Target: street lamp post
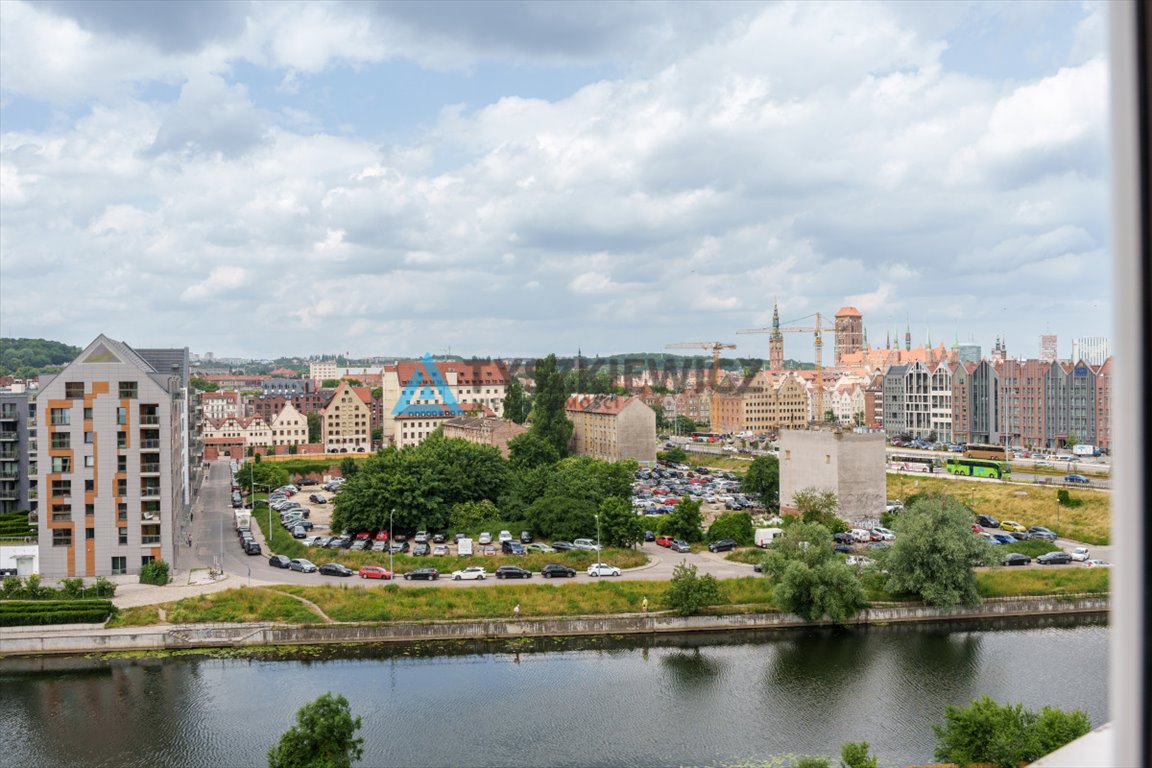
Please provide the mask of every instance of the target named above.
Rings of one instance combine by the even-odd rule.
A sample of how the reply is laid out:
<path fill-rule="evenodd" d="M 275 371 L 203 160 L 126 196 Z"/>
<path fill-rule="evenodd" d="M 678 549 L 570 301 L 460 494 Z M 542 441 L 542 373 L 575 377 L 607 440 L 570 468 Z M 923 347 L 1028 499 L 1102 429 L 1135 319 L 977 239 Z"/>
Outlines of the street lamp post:
<path fill-rule="evenodd" d="M 388 544 L 389 556 L 389 572 L 392 574 L 391 579 L 395 582 L 395 577 L 393 565 L 393 558 L 394 554 L 393 545 L 394 541 L 393 534 L 393 518 L 395 510 L 391 509 L 389 517 L 389 540 Z"/>
<path fill-rule="evenodd" d="M 600 528 L 599 517 L 599 513 L 595 514 L 597 534 L 596 544 L 597 552 L 597 561 L 602 563 L 601 548 Z"/>

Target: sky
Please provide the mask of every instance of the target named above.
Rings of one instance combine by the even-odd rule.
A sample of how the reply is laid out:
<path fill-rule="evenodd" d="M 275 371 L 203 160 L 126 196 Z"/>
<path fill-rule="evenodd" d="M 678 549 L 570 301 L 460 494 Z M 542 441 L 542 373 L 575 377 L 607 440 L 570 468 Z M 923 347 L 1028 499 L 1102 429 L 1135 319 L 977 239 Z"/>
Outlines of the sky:
<path fill-rule="evenodd" d="M 1040 334 L 1056 333 L 1062 357 L 1077 336 L 1111 336 L 1106 7 L 1100 3 L 536 2 L 138 2 L 134 0 L 0 1 L 0 336 L 46 338 L 84 346 L 100 332 L 138 347 L 184 347 L 221 357 L 470 355 L 504 357 L 661 351 L 669 343 L 723 341 L 740 357 L 767 357 L 768 337 L 736 332 L 770 325 L 774 301 L 785 324 L 809 325 L 847 305 L 860 309 L 873 347 L 910 328 L 914 344 L 1005 340 L 1010 356 L 1036 357 Z M 787 357 L 812 360 L 810 336 L 786 334 Z"/>

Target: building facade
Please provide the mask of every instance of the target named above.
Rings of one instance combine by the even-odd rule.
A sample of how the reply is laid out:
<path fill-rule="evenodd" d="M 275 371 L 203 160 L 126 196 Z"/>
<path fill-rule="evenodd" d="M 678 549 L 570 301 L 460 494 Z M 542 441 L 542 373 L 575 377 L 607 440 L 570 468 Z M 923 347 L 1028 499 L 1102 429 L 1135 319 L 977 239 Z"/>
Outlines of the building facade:
<path fill-rule="evenodd" d="M 1105 337 L 1084 337 L 1073 340 L 1072 351 L 1072 363 L 1084 362 L 1094 366 L 1101 366 L 1110 356 L 1109 340 Z"/>
<path fill-rule="evenodd" d="M 32 511 L 34 507 L 35 490 L 38 486 L 36 479 L 36 459 L 34 450 L 37 421 L 34 402 L 29 392 L 0 392 L 0 514 L 24 510 Z"/>
<path fill-rule="evenodd" d="M 320 413 L 321 421 L 321 438 L 326 453 L 335 453 L 366 452 L 371 449 L 371 424 L 372 400 L 370 390 L 362 387 L 353 387 L 342 381 L 336 390 L 328 404 Z"/>
<path fill-rule="evenodd" d="M 613 461 L 629 458 L 652 464 L 656 459 L 656 437 L 655 412 L 638 398 L 613 395 L 573 395 L 566 403 L 566 415 L 573 424 L 573 432 L 570 443 L 572 453 Z"/>
<path fill-rule="evenodd" d="M 505 458 L 509 457 L 508 441 L 528 432 L 528 428 L 509 420 L 493 417 L 475 417 L 461 416 L 448 419 L 443 422 L 443 433 L 445 437 L 463 439 L 479 445 L 487 445 L 497 448 Z"/>
<path fill-rule="evenodd" d="M 160 558 L 175 565 L 178 536 L 182 536 L 190 499 L 188 459 L 186 373 L 166 367 L 161 372 L 128 345 L 101 335 L 56 376 L 42 386 L 37 397 L 37 422 L 42 425 L 37 454 L 38 484 L 41 491 L 39 522 L 40 568 L 49 577 L 79 577 L 134 573 L 145 563 Z"/>
<path fill-rule="evenodd" d="M 805 489 L 828 490 L 836 494 L 839 502 L 838 515 L 849 521 L 877 520 L 884 511 L 886 498 L 886 468 L 885 438 L 882 433 L 857 433 L 836 429 L 785 429 L 780 432 L 779 444 L 780 492 L 781 512 L 794 514 L 798 512 L 795 502 L 795 493 Z"/>

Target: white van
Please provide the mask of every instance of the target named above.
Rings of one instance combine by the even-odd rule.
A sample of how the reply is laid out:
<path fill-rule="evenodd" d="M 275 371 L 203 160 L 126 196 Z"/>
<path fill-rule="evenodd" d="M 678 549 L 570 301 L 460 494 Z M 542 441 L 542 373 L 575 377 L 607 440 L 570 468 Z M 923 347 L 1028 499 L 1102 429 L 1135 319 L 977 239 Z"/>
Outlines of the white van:
<path fill-rule="evenodd" d="M 855 541 L 862 543 L 868 542 L 872 539 L 869 530 L 859 529 L 852 529 L 850 533 Z"/>
<path fill-rule="evenodd" d="M 754 543 L 759 547 L 766 548 L 776 538 L 784 533 L 782 528 L 760 528 L 755 530 L 754 539 Z"/>
<path fill-rule="evenodd" d="M 457 547 L 458 555 L 463 556 L 471 556 L 473 553 L 473 541 L 469 538 L 462 538 L 457 540 Z"/>

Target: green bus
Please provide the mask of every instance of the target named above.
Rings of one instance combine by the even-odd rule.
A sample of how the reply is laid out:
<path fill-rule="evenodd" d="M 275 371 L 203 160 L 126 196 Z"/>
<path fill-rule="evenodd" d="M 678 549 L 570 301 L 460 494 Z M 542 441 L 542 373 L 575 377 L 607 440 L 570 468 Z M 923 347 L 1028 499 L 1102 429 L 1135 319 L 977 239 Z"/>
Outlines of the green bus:
<path fill-rule="evenodd" d="M 952 474 L 999 479 L 1009 476 L 1011 471 L 1008 462 L 986 459 L 954 458 L 950 457 L 945 460 L 945 466 L 948 472 Z"/>

